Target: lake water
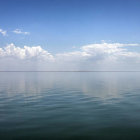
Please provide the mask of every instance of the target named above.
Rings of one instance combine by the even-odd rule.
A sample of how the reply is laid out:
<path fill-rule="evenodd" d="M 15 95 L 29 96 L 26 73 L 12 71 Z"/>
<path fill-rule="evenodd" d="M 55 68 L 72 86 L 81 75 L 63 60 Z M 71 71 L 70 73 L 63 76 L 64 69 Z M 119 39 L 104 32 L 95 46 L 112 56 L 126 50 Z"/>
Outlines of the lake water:
<path fill-rule="evenodd" d="M 29 140 L 35 139 L 44 140 L 51 140 L 55 139 L 60 140 L 64 139 L 65 140 L 82 140 L 93 139 L 97 140 L 122 139 L 130 140 L 140 139 L 140 72 L 1 72 L 0 75 L 0 140 L 20 140 L 24 139 Z"/>

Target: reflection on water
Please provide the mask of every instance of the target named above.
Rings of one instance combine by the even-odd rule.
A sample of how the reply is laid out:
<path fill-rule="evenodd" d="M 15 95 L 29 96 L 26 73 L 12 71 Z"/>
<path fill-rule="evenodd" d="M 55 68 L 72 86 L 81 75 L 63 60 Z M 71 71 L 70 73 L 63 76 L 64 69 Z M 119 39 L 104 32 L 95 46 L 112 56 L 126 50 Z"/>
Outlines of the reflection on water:
<path fill-rule="evenodd" d="M 140 131 L 140 96 L 140 73 L 136 73 L 130 72 L 126 73 L 122 72 L 109 72 L 69 73 L 44 73 L 22 72 L 17 73 L 11 72 L 0 73 L 0 139 L 94 139 L 140 139 L 139 129 Z"/>

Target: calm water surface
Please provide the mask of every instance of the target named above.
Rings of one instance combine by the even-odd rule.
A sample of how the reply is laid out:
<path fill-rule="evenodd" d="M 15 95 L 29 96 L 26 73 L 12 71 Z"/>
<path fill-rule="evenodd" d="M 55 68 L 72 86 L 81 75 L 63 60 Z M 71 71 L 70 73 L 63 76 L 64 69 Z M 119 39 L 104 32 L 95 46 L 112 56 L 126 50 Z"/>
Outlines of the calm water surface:
<path fill-rule="evenodd" d="M 35 139 L 44 140 L 51 140 L 55 139 L 59 140 L 66 139 L 74 140 L 89 139 L 108 139 L 128 139 L 140 139 L 140 73 L 128 72 L 82 72 L 84 73 L 76 72 L 50 73 L 36 72 L 16 72 L 18 73 L 10 72 L 1 72 L 0 75 L 0 140 L 20 140 L 24 139 L 29 140 Z"/>

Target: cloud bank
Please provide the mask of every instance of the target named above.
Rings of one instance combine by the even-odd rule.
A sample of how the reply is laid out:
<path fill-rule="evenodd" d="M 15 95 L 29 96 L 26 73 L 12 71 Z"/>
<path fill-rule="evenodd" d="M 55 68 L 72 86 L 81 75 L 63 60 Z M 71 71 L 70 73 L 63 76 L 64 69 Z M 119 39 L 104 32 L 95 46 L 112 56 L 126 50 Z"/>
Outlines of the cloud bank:
<path fill-rule="evenodd" d="M 83 46 L 77 51 L 62 53 L 56 54 L 52 54 L 45 50 L 40 46 L 32 46 L 34 47 L 24 46 L 23 48 L 13 45 L 15 44 L 10 44 L 2 48 L 0 48 L 0 69 L 1 71 L 6 70 L 36 70 L 69 70 L 101 70 L 140 70 L 140 52 L 135 52 L 128 48 L 136 47 L 140 47 L 140 44 L 132 44 L 110 43 L 102 43 L 100 44 L 92 44 Z"/>

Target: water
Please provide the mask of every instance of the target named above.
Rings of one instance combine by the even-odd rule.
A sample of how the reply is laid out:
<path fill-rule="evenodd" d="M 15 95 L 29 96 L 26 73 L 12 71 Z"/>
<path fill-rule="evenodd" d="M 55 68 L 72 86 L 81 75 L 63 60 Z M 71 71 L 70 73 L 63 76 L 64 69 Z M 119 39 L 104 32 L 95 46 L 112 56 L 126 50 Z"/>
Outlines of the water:
<path fill-rule="evenodd" d="M 0 140 L 19 140 L 26 139 L 30 140 L 35 139 L 44 140 L 51 140 L 55 139 L 59 140 L 68 140 L 97 139 L 105 140 L 112 139 L 132 139 L 130 140 L 140 139 L 140 73 L 132 72 L 80 72 L 64 72 L 60 73 L 48 72 L 16 72 L 18 73 L 10 72 L 1 72 L 0 75 Z"/>

